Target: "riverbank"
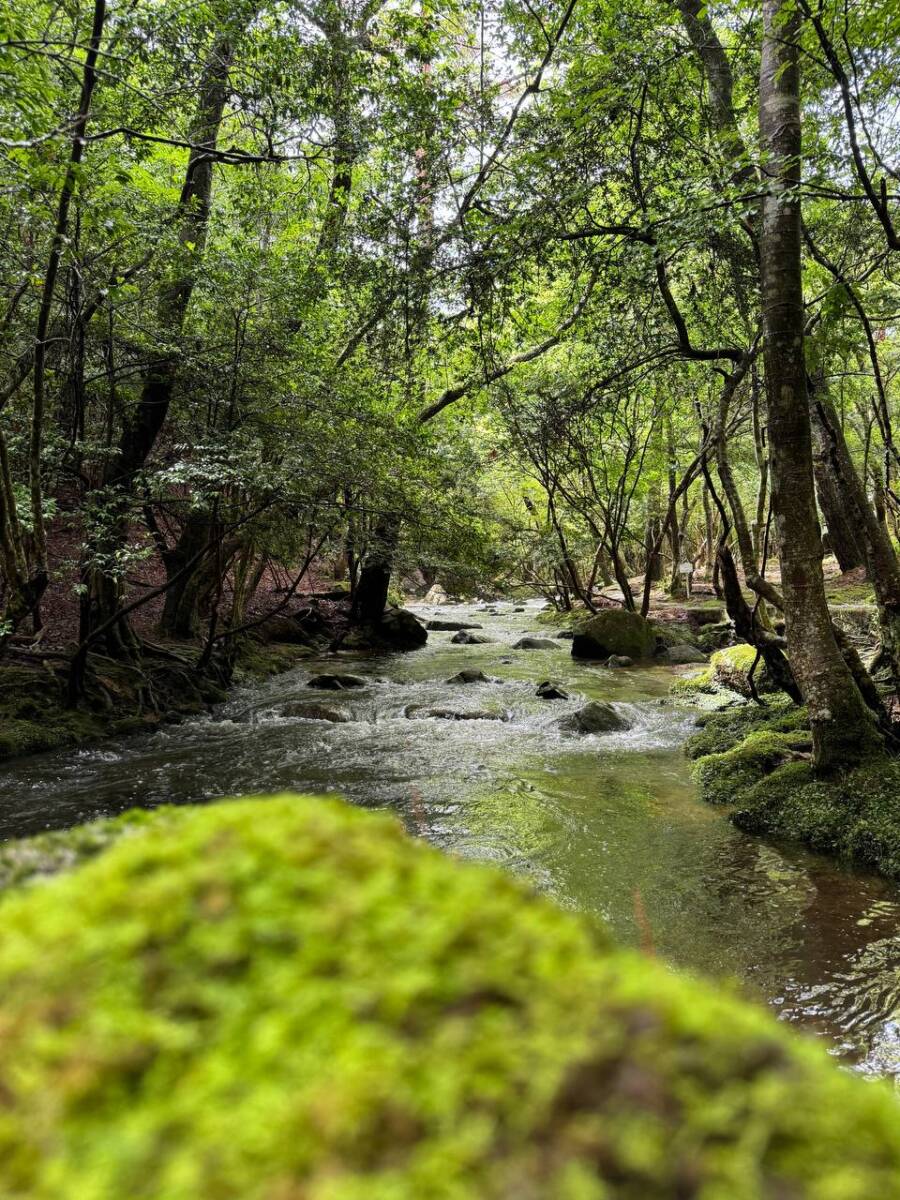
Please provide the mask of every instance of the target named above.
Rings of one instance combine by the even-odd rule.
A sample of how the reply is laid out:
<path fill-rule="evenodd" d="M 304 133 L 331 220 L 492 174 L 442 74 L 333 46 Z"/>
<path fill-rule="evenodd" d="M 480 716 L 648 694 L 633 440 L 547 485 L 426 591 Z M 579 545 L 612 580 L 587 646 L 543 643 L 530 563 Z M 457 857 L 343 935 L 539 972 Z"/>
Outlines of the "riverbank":
<path fill-rule="evenodd" d="M 230 689 L 285 671 L 312 654 L 321 651 L 346 629 L 345 605 L 333 602 L 303 606 L 302 610 L 279 614 L 239 640 L 234 659 L 226 668 L 215 659 L 205 670 L 197 666 L 203 648 L 200 641 L 166 639 L 143 642 L 139 661 L 131 663 L 92 653 L 88 657 L 83 694 L 73 706 L 67 699 L 69 654 L 61 650 L 14 651 L 0 667 L 0 762 L 61 748 L 93 745 L 106 739 L 142 732 L 193 717 L 225 701 Z"/>
<path fill-rule="evenodd" d="M 768 697 L 764 707 L 750 705 L 703 718 L 703 728 L 686 742 L 686 753 L 694 762 L 693 773 L 703 800 L 730 807 L 730 820 L 743 831 L 757 835 L 800 843 L 817 852 L 832 855 L 896 880 L 900 878 L 900 763 L 892 759 L 877 760 L 827 778 L 814 777 L 810 766 L 811 740 L 806 712 L 781 697 Z"/>

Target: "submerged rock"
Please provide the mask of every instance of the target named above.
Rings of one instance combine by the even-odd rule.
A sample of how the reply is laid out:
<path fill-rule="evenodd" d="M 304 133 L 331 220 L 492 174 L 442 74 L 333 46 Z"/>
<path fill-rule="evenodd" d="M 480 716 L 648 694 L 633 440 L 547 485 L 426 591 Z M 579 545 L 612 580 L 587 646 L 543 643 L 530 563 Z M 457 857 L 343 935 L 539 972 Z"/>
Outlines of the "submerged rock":
<path fill-rule="evenodd" d="M 582 708 L 560 720 L 557 725 L 562 731 L 583 734 L 592 734 L 624 731 L 630 728 L 630 722 L 620 715 L 610 703 L 597 701 L 591 701 Z"/>
<path fill-rule="evenodd" d="M 452 859 L 407 836 L 394 819 L 324 799 L 286 796 L 165 810 L 73 873 L 5 899 L 0 969 L 3 1052 L 0 1062 L 0 1194 L 25 1198 L 164 1197 L 168 1200 L 388 1196 L 395 1200 L 445 1196 L 483 1200 L 684 1200 L 693 1197 L 883 1200 L 900 1195 L 900 1126 L 895 1099 L 883 1084 L 853 1077 L 767 1012 L 719 988 L 668 971 L 660 961 L 617 948 L 596 921 L 561 909 L 497 870 Z"/>
<path fill-rule="evenodd" d="M 443 631 L 452 632 L 466 630 L 481 629 L 482 625 L 475 623 L 465 622 L 453 620 L 432 619 L 425 622 L 425 628 L 430 631 Z"/>
<path fill-rule="evenodd" d="M 404 716 L 409 719 L 433 719 L 459 721 L 472 721 L 479 720 L 502 721 L 506 720 L 506 713 L 484 710 L 475 710 L 463 711 L 441 706 L 411 705 L 404 710 Z"/>
<path fill-rule="evenodd" d="M 620 669 L 629 668 L 634 666 L 634 660 L 626 655 L 612 655 L 602 664 L 609 669 Z"/>
<path fill-rule="evenodd" d="M 570 629 L 565 629 L 557 632 L 553 635 L 555 639 L 564 640 L 574 640 L 574 631 Z"/>
<path fill-rule="evenodd" d="M 708 661 L 707 656 L 703 651 L 687 643 L 666 646 L 657 656 L 660 662 L 671 665 L 704 664 Z"/>
<path fill-rule="evenodd" d="M 365 687 L 369 681 L 364 678 L 350 674 L 338 673 L 324 673 L 315 676 L 308 680 L 306 686 L 320 690 L 346 690 L 356 688 Z"/>
<path fill-rule="evenodd" d="M 282 715 L 301 719 L 337 723 L 350 723 L 353 719 L 349 714 L 340 709 L 312 702 L 308 703 L 289 703 L 278 706 Z"/>
<path fill-rule="evenodd" d="M 579 658 L 606 659 L 613 655 L 622 655 L 637 660 L 650 658 L 656 649 L 656 636 L 650 623 L 640 615 L 623 609 L 609 609 L 596 614 L 576 627 L 572 647 L 572 655 Z"/>
<path fill-rule="evenodd" d="M 464 669 L 446 681 L 449 684 L 494 683 L 498 681 L 487 676 L 483 671 L 475 669 Z"/>
<path fill-rule="evenodd" d="M 468 630 L 461 630 L 450 639 L 451 644 L 466 645 L 475 645 L 492 643 L 494 639 L 482 634 L 475 633 Z"/>
<path fill-rule="evenodd" d="M 555 641 L 547 638 L 532 636 L 525 636 L 513 644 L 513 649 L 541 650 L 544 649 L 559 649 Z"/>
<path fill-rule="evenodd" d="M 570 694 L 560 686 L 550 681 L 545 681 L 538 684 L 535 695 L 544 700 L 566 700 L 570 698 Z"/>

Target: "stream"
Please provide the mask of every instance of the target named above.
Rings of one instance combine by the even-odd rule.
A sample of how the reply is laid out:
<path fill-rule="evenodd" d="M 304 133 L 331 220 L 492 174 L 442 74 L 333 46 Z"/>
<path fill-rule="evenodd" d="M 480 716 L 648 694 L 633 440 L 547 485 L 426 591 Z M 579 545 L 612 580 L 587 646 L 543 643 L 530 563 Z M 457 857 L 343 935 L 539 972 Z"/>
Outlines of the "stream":
<path fill-rule="evenodd" d="M 511 650 L 511 644 L 526 633 L 549 638 L 554 629 L 535 622 L 540 602 L 530 602 L 521 613 L 505 602 L 494 616 L 471 604 L 414 609 L 419 617 L 479 622 L 491 644 L 452 645 L 452 632 L 432 632 L 423 651 L 375 658 L 344 654 L 306 661 L 287 673 L 236 692 L 210 716 L 89 749 L 52 753 L 14 762 L 0 771 L 0 838 L 21 836 L 139 807 L 285 790 L 339 793 L 361 807 L 396 810 L 412 832 L 454 854 L 495 863 L 530 880 L 565 906 L 600 914 L 621 942 L 651 947 L 673 965 L 716 978 L 737 979 L 746 994 L 766 1001 L 781 1017 L 824 1039 L 835 1056 L 865 1073 L 900 1075 L 900 889 L 796 848 L 778 846 L 741 834 L 720 811 L 698 801 L 681 748 L 696 718 L 666 702 L 672 668 L 608 669 L 575 661 L 564 639 L 552 650 Z M 610 701 L 633 723 L 627 733 L 565 736 L 555 723 L 589 698 Z M 409 705 L 493 710 L 504 720 L 407 719 Z M 366 687 L 344 692 L 318 692 L 305 687 L 313 673 L 339 670 L 365 676 Z M 314 701 L 345 710 L 354 721 L 338 724 L 290 716 L 291 703 Z M 535 684 L 552 677 L 573 694 L 569 701 L 542 701 L 535 696 Z M 463 668 L 481 669 L 497 682 L 462 685 L 445 682 Z"/>

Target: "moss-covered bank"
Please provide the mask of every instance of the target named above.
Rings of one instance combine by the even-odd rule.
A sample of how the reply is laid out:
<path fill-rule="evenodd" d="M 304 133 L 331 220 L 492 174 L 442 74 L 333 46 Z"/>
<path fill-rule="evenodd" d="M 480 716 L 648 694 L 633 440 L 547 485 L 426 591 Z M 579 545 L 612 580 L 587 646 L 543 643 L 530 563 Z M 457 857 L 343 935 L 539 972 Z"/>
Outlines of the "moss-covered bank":
<path fill-rule="evenodd" d="M 138 666 L 97 658 L 92 661 L 84 697 L 76 708 L 66 704 L 66 672 L 59 658 L 36 659 L 28 665 L 0 665 L 0 761 L 154 728 L 161 723 L 197 714 L 224 700 L 227 692 L 214 677 L 197 672 L 188 662 L 179 662 L 176 655 L 185 651 L 176 647 L 169 656 L 149 656 Z M 265 677 L 287 669 L 311 651 L 301 645 L 247 641 L 241 648 L 235 673 L 236 681 Z"/>
<path fill-rule="evenodd" d="M 731 821 L 746 831 L 801 843 L 817 851 L 834 855 L 900 880 L 900 762 L 882 759 L 824 779 L 814 777 L 810 764 L 811 741 L 805 712 L 776 697 L 764 707 L 750 706 L 707 717 L 703 728 L 687 742 L 687 754 L 696 760 L 694 772 L 703 799 L 732 806 Z"/>
<path fill-rule="evenodd" d="M 900 1194 L 900 1124 L 896 1102 L 884 1088 L 850 1078 L 762 1011 L 670 973 L 650 960 L 614 949 L 595 925 L 524 893 L 520 885 L 491 869 L 456 863 L 406 838 L 394 822 L 327 801 L 286 797 L 165 811 L 79 869 L 45 885 L 8 894 L 0 909 L 0 1193 L 11 1200 L 111 1200 L 502 1200 L 764 1200 L 863 1200 Z"/>

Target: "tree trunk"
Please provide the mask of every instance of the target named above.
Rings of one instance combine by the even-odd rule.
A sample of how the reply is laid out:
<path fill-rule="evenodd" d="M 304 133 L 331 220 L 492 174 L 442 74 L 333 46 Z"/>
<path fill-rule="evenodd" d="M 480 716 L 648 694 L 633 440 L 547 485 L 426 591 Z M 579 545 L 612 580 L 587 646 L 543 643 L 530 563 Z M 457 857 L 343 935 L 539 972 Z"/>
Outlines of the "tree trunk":
<path fill-rule="evenodd" d="M 200 625 L 200 599 L 212 581 L 214 570 L 214 555 L 210 554 L 200 558 L 193 570 L 182 574 L 187 564 L 199 554 L 212 538 L 217 527 L 208 515 L 199 513 L 188 513 L 175 546 L 163 556 L 167 577 L 171 582 L 166 594 L 159 626 L 162 632 L 174 637 L 191 638 L 198 633 Z"/>
<path fill-rule="evenodd" d="M 211 206 L 214 158 L 207 152 L 215 147 L 228 93 L 228 77 L 233 55 L 233 35 L 231 31 L 215 40 L 201 78 L 198 106 L 190 140 L 197 148 L 191 149 L 180 199 L 179 260 L 173 277 L 162 287 L 158 313 L 160 328 L 167 345 L 145 374 L 136 411 L 125 423 L 116 453 L 110 460 L 101 482 L 110 508 L 116 515 L 102 537 L 114 554 L 126 544 L 130 522 L 130 506 L 135 480 L 150 455 L 167 416 L 176 381 L 179 358 L 177 347 L 203 256 Z M 81 641 L 112 617 L 121 603 L 119 580 L 106 577 L 102 566 L 83 570 L 82 579 L 91 592 L 90 602 L 82 607 Z M 111 654 L 136 645 L 125 618 L 106 633 L 106 647 Z M 97 558 L 90 547 L 87 558 Z"/>
<path fill-rule="evenodd" d="M 865 544 L 858 514 L 855 514 L 846 494 L 846 481 L 842 481 L 831 440 L 817 408 L 817 396 L 823 393 L 822 379 L 808 382 L 813 452 L 813 464 L 819 507 L 826 524 L 831 549 L 843 573 L 865 564 L 866 560 Z"/>
<path fill-rule="evenodd" d="M 789 0 L 763 0 L 764 30 L 760 79 L 760 135 L 766 187 L 761 234 L 761 297 L 765 343 L 765 372 L 773 505 L 781 564 L 787 643 L 793 674 L 809 710 L 813 739 L 813 763 L 819 772 L 857 763 L 884 744 L 837 644 L 828 610 L 821 567 L 822 547 L 816 510 L 804 346 L 805 327 L 801 266 L 801 225 L 798 189 L 801 178 L 801 134 L 798 12 Z"/>
<path fill-rule="evenodd" d="M 375 528 L 372 542 L 362 566 L 354 595 L 352 610 L 352 621 L 364 625 L 376 625 L 380 623 L 386 607 L 394 558 L 399 540 L 400 519 L 391 513 L 380 518 Z"/>
<path fill-rule="evenodd" d="M 890 666 L 895 690 L 900 695 L 900 564 L 889 536 L 868 499 L 864 485 L 854 465 L 835 411 L 828 395 L 824 391 L 813 395 L 811 418 L 816 435 L 825 444 L 830 465 L 842 503 L 842 512 L 863 543 L 868 572 L 873 584 L 877 602 L 883 654 Z"/>

